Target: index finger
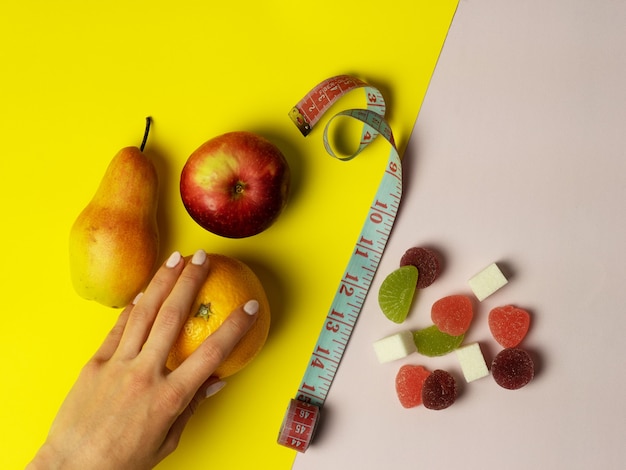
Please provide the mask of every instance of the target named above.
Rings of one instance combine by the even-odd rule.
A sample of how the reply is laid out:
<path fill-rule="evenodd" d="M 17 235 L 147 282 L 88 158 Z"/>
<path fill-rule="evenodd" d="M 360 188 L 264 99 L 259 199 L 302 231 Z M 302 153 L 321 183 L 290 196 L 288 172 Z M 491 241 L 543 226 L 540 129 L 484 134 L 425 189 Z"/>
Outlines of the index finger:
<path fill-rule="evenodd" d="M 260 304 L 255 300 L 249 300 L 231 313 L 217 330 L 204 340 L 196 350 L 176 369 L 168 377 L 172 380 L 176 380 L 182 382 L 192 395 L 213 373 L 230 354 L 234 348 L 256 320 Z"/>

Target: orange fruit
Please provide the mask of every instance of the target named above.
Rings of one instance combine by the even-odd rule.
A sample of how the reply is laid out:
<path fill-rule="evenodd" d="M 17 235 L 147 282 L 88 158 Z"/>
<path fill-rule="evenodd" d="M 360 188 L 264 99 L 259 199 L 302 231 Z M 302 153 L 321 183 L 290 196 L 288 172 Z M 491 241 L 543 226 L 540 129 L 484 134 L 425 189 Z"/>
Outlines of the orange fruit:
<path fill-rule="evenodd" d="M 270 324 L 270 311 L 268 299 L 260 281 L 253 271 L 244 263 L 234 258 L 217 254 L 209 254 L 209 274 L 192 305 L 189 316 L 169 354 L 167 366 L 170 370 L 174 370 L 210 335 L 221 325 L 231 312 L 249 300 L 254 299 L 259 302 L 259 310 L 257 314 L 257 320 L 235 347 L 229 356 L 213 373 L 221 378 L 233 375 L 247 365 L 260 351 L 264 345 L 268 335 Z"/>

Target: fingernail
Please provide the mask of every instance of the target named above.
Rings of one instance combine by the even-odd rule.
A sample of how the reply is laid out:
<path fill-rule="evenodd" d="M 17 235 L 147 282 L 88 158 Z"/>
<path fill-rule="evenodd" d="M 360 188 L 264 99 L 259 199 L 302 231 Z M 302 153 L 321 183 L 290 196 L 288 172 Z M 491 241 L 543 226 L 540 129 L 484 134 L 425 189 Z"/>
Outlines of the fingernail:
<path fill-rule="evenodd" d="M 132 303 L 132 305 L 136 305 L 139 300 L 143 295 L 143 292 L 139 292 L 133 300 Z"/>
<path fill-rule="evenodd" d="M 220 391 L 226 385 L 226 381 L 218 381 L 218 382 L 211 384 L 205 391 L 205 397 L 208 398 L 214 395 Z"/>
<path fill-rule="evenodd" d="M 259 302 L 255 300 L 250 300 L 244 305 L 243 310 L 249 315 L 254 315 L 258 312 L 259 308 Z"/>
<path fill-rule="evenodd" d="M 171 268 L 175 267 L 179 263 L 182 258 L 182 255 L 177 251 L 176 251 L 171 254 L 166 263 L 166 267 Z"/>
<path fill-rule="evenodd" d="M 196 251 L 193 256 L 191 260 L 191 263 L 198 266 L 203 265 L 207 258 L 207 254 L 204 250 L 200 249 L 201 250 Z"/>

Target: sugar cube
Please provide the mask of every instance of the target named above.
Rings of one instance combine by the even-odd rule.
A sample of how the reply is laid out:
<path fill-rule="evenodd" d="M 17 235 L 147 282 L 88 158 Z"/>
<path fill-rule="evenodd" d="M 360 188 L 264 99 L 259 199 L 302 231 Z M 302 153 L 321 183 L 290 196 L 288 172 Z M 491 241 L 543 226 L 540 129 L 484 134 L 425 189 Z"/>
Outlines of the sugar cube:
<path fill-rule="evenodd" d="M 489 372 L 484 357 L 480 348 L 479 343 L 475 342 L 461 347 L 455 350 L 457 358 L 461 366 L 464 377 L 468 383 L 486 376 L 490 373 Z"/>
<path fill-rule="evenodd" d="M 492 263 L 484 269 L 472 277 L 468 282 L 471 289 L 480 302 L 505 285 L 508 281 L 499 268 L 496 263 Z"/>
<path fill-rule="evenodd" d="M 408 355 L 417 351 L 412 332 L 408 330 L 405 330 L 381 339 L 373 343 L 375 352 L 380 363 L 384 363 L 396 360 L 408 356 Z"/>

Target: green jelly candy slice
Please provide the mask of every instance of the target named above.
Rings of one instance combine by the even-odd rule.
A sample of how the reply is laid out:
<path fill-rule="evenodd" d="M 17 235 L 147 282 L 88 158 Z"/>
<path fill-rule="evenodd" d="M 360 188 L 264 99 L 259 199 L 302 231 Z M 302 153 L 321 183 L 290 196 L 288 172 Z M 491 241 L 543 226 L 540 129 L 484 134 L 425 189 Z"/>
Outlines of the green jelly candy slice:
<path fill-rule="evenodd" d="M 453 336 L 442 332 L 434 325 L 414 332 L 413 335 L 418 352 L 423 355 L 431 357 L 440 356 L 450 353 L 460 346 L 464 338 L 464 334 L 457 336 Z"/>
<path fill-rule="evenodd" d="M 399 268 L 391 272 L 383 281 L 379 289 L 378 298 L 379 305 L 382 311 L 388 319 L 396 323 L 401 323 L 407 318 L 416 289 L 418 277 L 418 271 L 416 267 L 412 265 L 408 265 Z"/>

